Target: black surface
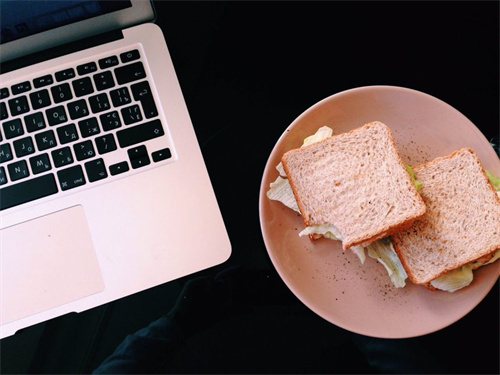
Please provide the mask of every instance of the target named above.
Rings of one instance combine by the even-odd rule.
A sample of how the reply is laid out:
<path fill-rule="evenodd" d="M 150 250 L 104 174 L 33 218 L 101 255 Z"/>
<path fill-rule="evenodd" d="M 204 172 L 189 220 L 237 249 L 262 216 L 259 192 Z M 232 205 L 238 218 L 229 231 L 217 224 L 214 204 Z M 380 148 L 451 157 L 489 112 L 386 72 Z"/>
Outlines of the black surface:
<path fill-rule="evenodd" d="M 233 253 L 228 263 L 77 315 L 69 315 L 25 330 L 1 341 L 1 373 L 88 373 L 102 362 L 125 337 L 169 311 L 186 281 L 202 275 L 214 275 L 232 266 L 242 266 L 244 282 L 237 297 L 247 310 L 241 317 L 203 330 L 192 344 L 192 350 L 177 358 L 175 372 L 284 373 L 375 373 L 384 371 L 374 364 L 359 345 L 356 336 L 325 321 L 311 312 L 294 297 L 275 272 L 262 241 L 258 213 L 259 186 L 267 157 L 286 126 L 312 104 L 332 94 L 355 87 L 378 84 L 403 86 L 422 91 L 441 99 L 462 112 L 490 139 L 499 134 L 499 2 L 170 2 L 157 2 L 157 22 L 163 29 L 233 246 Z M 499 374 L 499 287 L 498 282 L 486 298 L 467 316 L 443 330 L 414 339 L 389 341 L 419 359 L 417 348 L 425 347 L 444 373 Z M 391 356 L 381 358 L 387 363 L 396 362 L 397 350 Z"/>

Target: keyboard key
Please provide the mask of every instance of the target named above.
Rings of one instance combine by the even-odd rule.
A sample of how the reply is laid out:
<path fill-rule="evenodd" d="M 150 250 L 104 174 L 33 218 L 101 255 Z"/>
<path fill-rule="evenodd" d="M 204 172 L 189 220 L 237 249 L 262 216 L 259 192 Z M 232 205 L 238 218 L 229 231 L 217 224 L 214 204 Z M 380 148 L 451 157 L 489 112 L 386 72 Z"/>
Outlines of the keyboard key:
<path fill-rule="evenodd" d="M 54 164 L 57 168 L 71 164 L 74 161 L 72 156 L 71 151 L 69 146 L 58 149 L 51 152 L 52 157 Z"/>
<path fill-rule="evenodd" d="M 10 96 L 8 88 L 4 87 L 2 88 L 0 88 L 0 99 L 4 99 Z"/>
<path fill-rule="evenodd" d="M 125 161 L 122 162 L 114 164 L 109 167 L 110 173 L 113 176 L 129 171 L 129 167 L 127 162 Z"/>
<path fill-rule="evenodd" d="M 78 124 L 82 137 L 84 138 L 95 135 L 100 133 L 100 129 L 96 118 L 92 117 L 81 121 Z"/>
<path fill-rule="evenodd" d="M 69 68 L 55 73 L 55 77 L 58 83 L 59 82 L 64 81 L 75 77 L 76 76 L 75 72 L 73 68 Z"/>
<path fill-rule="evenodd" d="M 78 133 L 74 124 L 69 124 L 57 128 L 57 132 L 60 144 L 64 144 L 69 143 L 78 140 Z"/>
<path fill-rule="evenodd" d="M 8 118 L 7 106 L 6 105 L 4 102 L 0 102 L 0 120 L 4 120 Z"/>
<path fill-rule="evenodd" d="M 20 136 L 24 134 L 24 129 L 21 121 L 19 118 L 12 120 L 3 123 L 3 129 L 6 139 L 11 139 Z"/>
<path fill-rule="evenodd" d="M 111 108 L 110 103 L 106 94 L 105 93 L 101 93 L 101 94 L 96 95 L 89 98 L 89 102 L 93 113 L 97 113 L 105 111 Z"/>
<path fill-rule="evenodd" d="M 94 82 L 98 91 L 100 91 L 111 88 L 115 86 L 115 83 L 111 72 L 110 71 L 106 71 L 101 73 L 96 74 L 93 76 Z"/>
<path fill-rule="evenodd" d="M 56 107 L 47 109 L 46 111 L 46 115 L 50 126 L 53 126 L 61 124 L 69 120 L 68 119 L 64 106 L 58 106 Z"/>
<path fill-rule="evenodd" d="M 146 75 L 142 62 L 139 61 L 135 63 L 116 68 L 115 73 L 118 84 L 125 84 L 130 82 L 139 80 L 144 79 Z"/>
<path fill-rule="evenodd" d="M 48 154 L 44 153 L 46 154 L 41 154 L 30 158 L 29 160 L 33 174 L 38 174 L 47 171 L 51 169 L 51 166 Z"/>
<path fill-rule="evenodd" d="M 54 132 L 52 130 L 49 130 L 42 132 L 35 135 L 35 140 L 39 151 L 42 151 L 56 146 L 57 144 Z"/>
<path fill-rule="evenodd" d="M 31 84 L 29 81 L 25 81 L 18 84 L 16 84 L 12 86 L 11 87 L 12 94 L 15 95 L 23 93 L 31 90 Z"/>
<path fill-rule="evenodd" d="M 150 161 L 146 146 L 142 145 L 143 146 L 138 146 L 127 150 L 131 165 L 133 169 L 136 169 L 150 164 Z"/>
<path fill-rule="evenodd" d="M 140 101 L 142 106 L 145 117 L 148 118 L 157 117 L 158 113 L 152 92 L 148 81 L 145 81 L 132 85 L 131 88 L 135 101 Z"/>
<path fill-rule="evenodd" d="M 86 78 L 79 79 L 72 81 L 72 84 L 75 94 L 76 97 L 79 97 L 91 94 L 95 91 L 94 90 L 91 79 L 88 77 L 84 77 Z"/>
<path fill-rule="evenodd" d="M 89 182 L 94 182 L 108 177 L 107 170 L 106 172 L 106 167 L 102 158 L 101 158 L 99 159 L 98 159 L 87 162 L 84 164 Z"/>
<path fill-rule="evenodd" d="M 123 63 L 127 63 L 136 60 L 140 58 L 140 54 L 138 50 L 136 49 L 134 50 L 129 51 L 120 54 L 120 58 L 122 62 Z"/>
<path fill-rule="evenodd" d="M 86 102 L 84 99 L 81 99 L 76 101 L 72 102 L 67 105 L 70 118 L 74 120 L 75 119 L 77 119 L 88 116 L 90 112 Z"/>
<path fill-rule="evenodd" d="M 51 87 L 51 92 L 55 103 L 60 103 L 65 101 L 70 100 L 74 97 L 73 96 L 71 92 L 71 89 L 68 83 L 63 84 Z"/>
<path fill-rule="evenodd" d="M 108 113 L 107 113 L 100 116 L 99 118 L 104 131 L 107 131 L 121 127 L 121 121 L 117 111 L 113 111 Z"/>
<path fill-rule="evenodd" d="M 97 71 L 97 64 L 94 62 L 91 62 L 77 66 L 77 71 L 79 75 L 84 75 Z"/>
<path fill-rule="evenodd" d="M 160 150 L 152 153 L 152 158 L 154 162 L 157 162 L 171 158 L 172 155 L 170 150 L 169 148 L 165 148 L 165 149 Z"/>
<path fill-rule="evenodd" d="M 125 124 L 125 125 L 129 125 L 143 120 L 139 105 L 133 105 L 122 109 L 121 110 L 122 117 Z"/>
<path fill-rule="evenodd" d="M 3 185 L 7 183 L 8 182 L 6 174 L 4 167 L 0 167 L 0 185 Z"/>
<path fill-rule="evenodd" d="M 57 193 L 58 191 L 54 176 L 51 174 L 47 174 L 29 180 L 0 189 L 0 210 L 6 209 L 25 203 Z"/>
<path fill-rule="evenodd" d="M 30 94 L 30 98 L 31 104 L 33 109 L 39 109 L 50 105 L 51 101 L 49 93 L 47 89 L 44 89 Z"/>
<path fill-rule="evenodd" d="M 123 148 L 135 145 L 139 143 L 142 143 L 150 139 L 156 138 L 164 135 L 165 134 L 160 120 L 154 120 L 149 122 L 138 125 L 118 131 L 117 134 L 119 145 Z"/>
<path fill-rule="evenodd" d="M 11 116 L 15 116 L 28 112 L 30 110 L 27 98 L 26 96 L 19 96 L 21 97 L 14 98 L 8 101 Z"/>
<path fill-rule="evenodd" d="M 24 117 L 24 121 L 27 131 L 31 133 L 42 129 L 46 127 L 45 121 L 42 113 L 41 112 L 37 112 L 32 114 L 31 114 Z"/>
<path fill-rule="evenodd" d="M 58 177 L 61 188 L 63 191 L 71 189 L 80 186 L 84 185 L 86 182 L 83 173 L 83 171 L 80 165 L 76 165 L 74 166 L 57 172 Z"/>
<path fill-rule="evenodd" d="M 131 103 L 131 97 L 129 91 L 127 87 L 121 87 L 121 88 L 114 90 L 110 92 L 111 99 L 114 107 L 117 107 Z"/>
<path fill-rule="evenodd" d="M 104 58 L 99 60 L 98 62 L 99 66 L 101 69 L 105 69 L 118 65 L 119 61 L 117 56 L 109 56 L 111 57 Z"/>
<path fill-rule="evenodd" d="M 0 144 L 0 163 L 5 163 L 3 162 L 9 161 L 13 159 L 13 156 L 11 148 L 9 144 Z"/>
<path fill-rule="evenodd" d="M 34 87 L 37 88 L 48 86 L 54 82 L 52 77 L 50 74 L 37 78 L 36 77 L 33 81 Z"/>
<path fill-rule="evenodd" d="M 13 142 L 14 149 L 15 153 L 18 158 L 34 153 L 35 151 L 34 145 L 31 137 L 24 137 Z"/>
<path fill-rule="evenodd" d="M 113 134 L 107 134 L 105 135 L 100 137 L 96 137 L 95 140 L 96 145 L 98 153 L 102 155 L 112 151 L 115 151 L 117 148 L 116 142 L 114 138 Z"/>
<path fill-rule="evenodd" d="M 27 164 L 25 160 L 20 160 L 12 163 L 7 166 L 9 172 L 10 180 L 12 181 L 16 181 L 25 178 L 29 176 L 29 173 Z"/>
<path fill-rule="evenodd" d="M 89 140 L 82 142 L 73 145 L 74 152 L 77 160 L 79 161 L 91 158 L 95 156 L 95 151 L 92 142 Z"/>

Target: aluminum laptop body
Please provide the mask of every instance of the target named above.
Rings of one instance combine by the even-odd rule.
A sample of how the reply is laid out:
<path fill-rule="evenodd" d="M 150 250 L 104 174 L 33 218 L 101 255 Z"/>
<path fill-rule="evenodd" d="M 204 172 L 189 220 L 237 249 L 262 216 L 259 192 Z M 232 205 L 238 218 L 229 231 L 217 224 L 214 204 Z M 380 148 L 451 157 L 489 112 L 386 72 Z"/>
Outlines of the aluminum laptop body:
<path fill-rule="evenodd" d="M 155 13 L 149 1 L 106 1 L 30 2 L 60 6 L 37 16 L 25 10 L 2 24 L 0 98 L 0 249 L 1 283 L 0 308 L 1 338 L 8 336 L 23 328 L 72 312 L 80 312 L 222 263 L 230 256 L 231 246 L 162 32 L 152 21 Z M 11 9 L 23 5 L 22 1 L 2 1 L 2 18 Z M 56 28 L 48 29 L 48 23 L 56 24 Z"/>

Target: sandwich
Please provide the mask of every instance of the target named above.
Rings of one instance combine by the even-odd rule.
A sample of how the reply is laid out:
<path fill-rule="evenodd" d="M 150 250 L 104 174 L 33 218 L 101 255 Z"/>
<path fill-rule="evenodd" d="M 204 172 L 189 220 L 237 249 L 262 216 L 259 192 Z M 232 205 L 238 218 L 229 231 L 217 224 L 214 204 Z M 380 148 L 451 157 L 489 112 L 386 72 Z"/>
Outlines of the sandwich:
<path fill-rule="evenodd" d="M 414 222 L 411 227 L 390 236 L 393 246 L 411 282 L 432 289 L 443 289 L 451 292 L 469 285 L 473 279 L 473 270 L 483 265 L 493 263 L 500 255 L 500 198 L 492 183 L 494 176 L 483 168 L 475 152 L 469 148 L 462 148 L 446 156 L 435 159 L 425 164 L 413 168 L 414 175 L 422 184 L 420 193 L 427 207 L 426 214 Z"/>
<path fill-rule="evenodd" d="M 412 229 L 434 214 L 434 209 L 430 212 L 420 191 L 428 181 L 420 181 L 425 177 L 424 166 L 418 168 L 418 174 L 409 166 L 402 163 L 397 151 L 390 129 L 380 122 L 372 122 L 350 132 L 334 136 L 331 128 L 323 126 L 314 134 L 306 138 L 300 148 L 285 153 L 277 167 L 279 175 L 270 185 L 267 195 L 269 199 L 276 200 L 302 215 L 306 227 L 298 235 L 303 236 L 308 235 L 312 241 L 324 237 L 342 241 L 343 250 L 352 250 L 364 264 L 366 253 L 384 266 L 395 288 L 404 288 L 409 272 L 412 276 L 411 281 L 418 284 L 415 271 L 411 268 L 409 259 L 417 256 L 418 244 L 413 247 L 415 253 L 407 252 L 405 267 L 398 256 L 404 257 L 403 241 L 407 245 L 411 240 L 404 241 L 403 236 L 409 236 Z M 467 264 L 437 275 L 432 282 L 424 282 L 429 288 L 453 291 L 468 285 L 472 279 L 472 269 L 494 262 L 500 256 L 500 251 L 491 245 L 488 251 L 483 251 Z M 493 198 L 500 199 L 500 179 L 477 164 L 482 172 L 475 177 L 483 182 L 483 189 L 489 192 L 489 199 L 494 203 Z M 450 176 L 446 181 L 451 184 L 449 192 L 454 192 L 457 185 Z M 473 196 L 479 194 L 479 190 L 467 192 Z M 478 164 L 477 156 L 469 149 L 473 156 Z M 498 226 L 494 235 L 500 234 Z M 395 246 L 399 246 L 399 252 L 395 252 Z M 490 236 L 485 232 L 478 235 Z M 431 191 L 430 185 L 424 190 Z M 496 208 L 498 218 L 500 209 Z"/>
<path fill-rule="evenodd" d="M 366 247 L 369 251 L 369 255 L 376 258 L 385 266 L 395 286 L 402 288 L 405 284 L 406 274 L 398 260 L 390 242 L 386 239 L 392 234 L 410 227 L 414 221 L 425 214 L 426 207 L 417 190 L 416 182 L 412 177 L 411 169 L 407 168 L 399 156 L 391 130 L 383 123 L 374 121 L 346 133 L 333 136 L 330 128 L 322 127 L 313 136 L 306 138 L 302 147 L 285 152 L 277 168 L 280 174 L 267 194 L 270 199 L 278 200 L 301 214 L 306 228 L 299 235 L 307 235 L 313 240 L 323 237 L 342 241 L 343 250 L 352 250 L 364 264 Z"/>

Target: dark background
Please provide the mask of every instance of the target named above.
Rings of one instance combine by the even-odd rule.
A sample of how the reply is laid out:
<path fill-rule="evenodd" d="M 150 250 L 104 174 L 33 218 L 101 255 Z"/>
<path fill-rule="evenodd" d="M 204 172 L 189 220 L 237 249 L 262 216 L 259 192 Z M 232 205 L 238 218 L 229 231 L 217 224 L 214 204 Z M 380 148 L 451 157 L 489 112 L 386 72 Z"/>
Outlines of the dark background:
<path fill-rule="evenodd" d="M 325 321 L 311 312 L 294 297 L 275 272 L 263 243 L 258 216 L 259 187 L 267 157 L 284 129 L 309 106 L 326 97 L 347 89 L 368 85 L 397 85 L 423 91 L 448 103 L 464 114 L 490 139 L 499 134 L 499 5 L 498 1 L 424 2 L 222 2 L 156 1 L 157 23 L 163 29 L 233 246 L 232 257 L 225 264 L 82 313 L 69 315 L 27 329 L 1 341 L 1 373 L 88 373 L 100 364 L 125 337 L 169 311 L 185 282 L 201 275 L 211 276 L 233 266 L 240 266 L 240 304 L 245 305 L 244 319 L 233 323 L 231 336 L 213 329 L 201 333 L 196 351 L 175 372 L 284 373 L 374 373 L 381 370 L 371 366 L 348 332 Z M 499 373 L 499 282 L 486 297 L 468 316 L 442 330 L 419 338 L 392 341 L 398 345 L 423 345 L 448 373 Z M 217 340 L 212 335 L 228 338 L 232 352 L 212 344 Z"/>

